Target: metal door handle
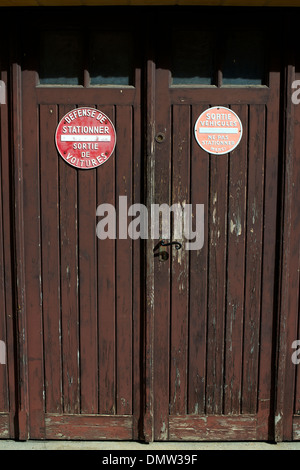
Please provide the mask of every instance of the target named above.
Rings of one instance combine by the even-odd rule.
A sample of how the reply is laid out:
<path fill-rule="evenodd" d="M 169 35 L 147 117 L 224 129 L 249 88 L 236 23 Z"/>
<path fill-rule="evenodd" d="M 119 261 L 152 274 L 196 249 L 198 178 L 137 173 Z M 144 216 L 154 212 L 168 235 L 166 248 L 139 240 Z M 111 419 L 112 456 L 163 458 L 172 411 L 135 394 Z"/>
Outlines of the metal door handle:
<path fill-rule="evenodd" d="M 182 248 L 182 244 L 180 242 L 174 241 L 170 242 L 166 242 L 163 240 L 161 240 L 160 243 L 161 246 L 167 246 L 174 245 L 176 249 L 176 250 L 180 250 Z"/>
<path fill-rule="evenodd" d="M 176 250 L 180 250 L 182 248 L 182 244 L 181 243 L 176 241 L 170 242 L 165 242 L 164 240 L 160 240 L 158 244 L 154 247 L 153 252 L 155 253 L 159 248 L 159 252 L 155 254 L 154 255 L 154 256 L 158 256 L 160 259 L 160 261 L 166 261 L 169 259 L 169 255 L 168 251 L 160 249 L 162 248 L 160 247 L 165 247 L 167 246 L 174 245 L 176 249 Z"/>

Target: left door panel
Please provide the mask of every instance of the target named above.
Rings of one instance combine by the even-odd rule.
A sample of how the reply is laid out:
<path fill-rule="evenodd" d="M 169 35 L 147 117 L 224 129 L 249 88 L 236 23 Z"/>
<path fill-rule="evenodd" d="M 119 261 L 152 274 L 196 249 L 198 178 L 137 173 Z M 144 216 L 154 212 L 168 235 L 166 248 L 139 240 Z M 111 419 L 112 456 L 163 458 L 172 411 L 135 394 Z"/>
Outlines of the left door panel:
<path fill-rule="evenodd" d="M 110 204 L 118 213 L 119 196 L 126 196 L 128 206 L 139 201 L 140 193 L 140 68 L 134 50 L 130 64 L 120 63 L 120 71 L 112 70 L 107 57 L 105 71 L 97 71 L 93 52 L 94 42 L 98 40 L 99 49 L 106 40 L 112 54 L 115 46 L 110 40 L 110 32 L 104 30 L 100 39 L 92 35 L 88 26 L 82 35 L 82 18 L 77 15 L 72 22 L 72 31 L 57 22 L 54 33 L 48 16 L 44 23 L 42 16 L 22 32 L 24 48 L 22 52 L 22 161 L 20 171 L 23 176 L 22 206 L 24 225 L 24 253 L 26 317 L 26 331 L 28 347 L 28 418 L 27 435 L 32 439 L 137 439 L 140 408 L 140 293 L 133 285 L 140 286 L 140 244 L 127 238 L 99 240 L 96 235 L 96 208 L 101 204 Z M 98 109 L 109 117 L 116 129 L 117 145 L 113 154 L 103 165 L 87 170 L 74 168 L 59 157 L 55 145 L 55 130 L 62 117 L 73 109 L 84 106 Z M 76 64 L 67 59 L 59 64 L 60 45 L 73 47 L 74 43 L 78 45 Z M 125 35 L 133 29 L 129 26 L 121 35 Z M 128 66 L 133 73 L 126 77 Z"/>

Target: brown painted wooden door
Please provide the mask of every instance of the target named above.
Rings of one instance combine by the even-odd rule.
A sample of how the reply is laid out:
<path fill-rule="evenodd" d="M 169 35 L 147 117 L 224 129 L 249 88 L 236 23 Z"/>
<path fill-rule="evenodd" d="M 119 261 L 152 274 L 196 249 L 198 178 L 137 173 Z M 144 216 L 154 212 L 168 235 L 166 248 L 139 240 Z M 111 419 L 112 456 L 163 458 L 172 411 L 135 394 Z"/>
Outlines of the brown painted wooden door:
<path fill-rule="evenodd" d="M 280 69 L 273 56 L 277 56 L 276 30 L 266 31 L 263 21 L 243 20 L 243 29 L 234 24 L 226 36 L 217 26 L 230 23 L 230 15 L 222 12 L 209 27 L 192 20 L 190 15 L 173 18 L 172 27 L 158 28 L 154 91 L 155 145 L 152 156 L 154 181 L 153 201 L 158 204 L 194 204 L 205 204 L 205 228 L 204 245 L 201 250 L 186 251 L 184 238 L 182 251 L 169 247 L 169 259 L 163 262 L 155 258 L 153 281 L 154 304 L 152 312 L 153 329 L 153 390 L 154 440 L 250 440 L 271 438 L 273 413 L 274 333 L 275 329 L 274 292 L 276 247 L 277 168 L 279 156 L 279 124 Z M 244 131 L 240 145 L 230 154 L 210 155 L 201 149 L 193 135 L 195 122 L 203 111 L 210 107 L 220 105 L 232 109 L 241 119 Z M 263 35 L 263 59 L 255 43 L 259 34 Z M 251 68 L 261 60 L 264 65 L 260 72 Z"/>
<path fill-rule="evenodd" d="M 22 198 L 24 231 L 19 243 L 23 245 L 26 339 L 28 361 L 22 365 L 28 389 L 27 420 L 23 424 L 20 435 L 34 439 L 137 439 L 140 407 L 140 288 L 141 282 L 139 245 L 128 238 L 99 240 L 96 236 L 96 207 L 102 203 L 114 205 L 118 211 L 119 195 L 127 196 L 129 205 L 139 201 L 141 178 L 141 98 L 140 65 L 137 52 L 128 63 L 123 64 L 120 40 L 132 44 L 136 43 L 130 24 L 125 31 L 115 25 L 116 33 L 102 29 L 99 35 L 87 27 L 92 17 L 86 16 L 87 28 L 82 28 L 83 15 L 73 15 L 69 30 L 54 14 L 56 29 L 47 15 L 36 15 L 37 23 L 23 29 L 24 43 L 20 81 L 22 88 L 22 161 L 20 168 L 24 184 Z M 112 157 L 103 165 L 96 169 L 81 171 L 69 165 L 58 155 L 54 140 L 56 128 L 60 119 L 71 110 L 81 105 L 99 109 L 109 117 L 115 126 L 118 144 Z M 106 61 L 107 73 L 99 79 L 95 58 L 99 59 L 99 49 L 103 53 L 107 50 Z M 116 74 L 110 61 L 115 52 L 118 56 L 121 64 Z"/>
<path fill-rule="evenodd" d="M 254 71 L 246 65 L 244 78 L 235 75 L 234 58 L 219 51 L 220 38 L 195 23 L 190 38 L 187 33 L 191 25 L 190 11 L 182 24 L 173 12 L 171 23 L 162 15 L 154 36 L 152 26 L 158 18 L 155 11 L 147 16 L 148 28 L 138 28 L 126 9 L 127 23 L 121 17 L 103 29 L 107 48 L 88 26 L 89 14 L 80 17 L 76 11 L 69 22 L 39 14 L 21 28 L 23 48 L 14 65 L 14 128 L 16 200 L 16 218 L 19 228 L 16 238 L 19 311 L 18 315 L 20 378 L 19 434 L 21 438 L 54 439 L 239 440 L 264 440 L 272 436 L 273 407 L 274 300 L 280 71 L 267 46 L 274 43 L 271 31 L 266 32 L 262 21 L 255 26 L 267 36 L 262 67 Z M 204 204 L 205 214 L 204 246 L 196 251 L 186 251 L 184 239 L 181 251 L 169 246 L 169 260 L 163 261 L 152 252 L 158 240 L 96 239 L 96 207 L 103 202 L 118 207 L 119 196 L 127 196 L 128 204 L 145 202 L 149 210 L 152 203 Z M 69 110 L 80 106 L 95 107 L 107 114 L 116 127 L 117 145 L 113 156 L 99 168 L 86 171 L 75 170 L 58 156 L 54 142 L 54 134 L 59 121 Z M 193 136 L 194 124 L 201 112 L 213 105 L 228 106 L 239 115 L 244 127 L 244 137 L 238 148 L 228 155 L 212 156 L 201 150 Z M 98 74 L 97 61 L 105 56 L 105 50 L 111 53 L 106 56 L 107 74 Z M 242 31 L 238 30 L 229 39 L 229 46 L 242 42 L 237 40 Z M 205 72 L 193 74 L 194 63 L 203 65 Z M 72 73 L 62 74 L 60 66 L 67 63 Z M 191 44 L 192 48 L 192 65 L 186 61 Z M 210 63 L 210 46 L 216 59 Z M 113 65 L 116 61 L 121 68 L 117 74 Z M 126 54 L 117 55 L 125 44 Z"/>

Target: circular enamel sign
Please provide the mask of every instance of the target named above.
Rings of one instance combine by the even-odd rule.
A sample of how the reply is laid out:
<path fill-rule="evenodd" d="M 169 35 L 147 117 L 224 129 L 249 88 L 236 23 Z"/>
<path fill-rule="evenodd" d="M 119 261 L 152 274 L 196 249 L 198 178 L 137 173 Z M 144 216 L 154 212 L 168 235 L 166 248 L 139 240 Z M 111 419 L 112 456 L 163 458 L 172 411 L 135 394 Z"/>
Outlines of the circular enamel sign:
<path fill-rule="evenodd" d="M 212 107 L 203 112 L 199 117 L 195 125 L 195 137 L 199 145 L 208 153 L 218 155 L 226 154 L 233 151 L 239 144 L 241 140 L 243 132 L 242 124 L 238 116 L 230 109 L 223 107 Z"/>
<path fill-rule="evenodd" d="M 82 107 L 74 109 L 65 115 L 61 120 L 58 125 L 55 136 L 55 140 L 58 151 L 62 158 L 68 163 L 74 167 L 80 169 L 90 169 L 98 167 L 107 161 L 112 154 L 114 150 L 116 142 L 116 134 L 114 126 L 108 117 L 102 112 L 94 108 L 86 107 Z"/>

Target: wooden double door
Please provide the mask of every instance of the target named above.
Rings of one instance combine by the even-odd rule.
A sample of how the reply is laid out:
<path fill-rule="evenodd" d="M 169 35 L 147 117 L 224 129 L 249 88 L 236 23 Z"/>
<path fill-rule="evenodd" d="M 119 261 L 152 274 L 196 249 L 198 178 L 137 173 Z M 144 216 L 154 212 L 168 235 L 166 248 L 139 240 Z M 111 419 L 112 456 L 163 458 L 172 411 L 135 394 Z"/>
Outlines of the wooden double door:
<path fill-rule="evenodd" d="M 267 32 L 263 17 L 254 23 L 242 13 L 243 27 L 237 22 L 224 37 L 224 32 L 196 18 L 199 10 L 139 10 L 139 23 L 127 8 L 118 15 L 110 9 L 86 10 L 50 10 L 44 13 L 34 11 L 11 38 L 11 105 L 14 200 L 14 243 L 16 318 L 15 351 L 8 354 L 12 366 L 17 357 L 16 379 L 19 384 L 17 396 L 18 437 L 31 439 L 262 440 L 272 439 L 274 431 L 275 315 L 277 201 L 280 122 L 280 69 L 277 62 L 276 21 Z M 194 212 L 200 203 L 204 208 L 203 229 L 204 241 L 199 249 L 186 249 L 187 240 L 182 237 L 179 251 L 174 244 L 156 251 L 161 236 L 153 240 L 150 235 L 135 239 L 119 234 L 120 196 L 127 196 L 127 207 L 140 202 L 151 212 L 152 204 L 190 204 Z M 114 153 L 102 166 L 87 170 L 76 169 L 59 157 L 54 140 L 58 121 L 71 110 L 86 106 L 98 109 L 110 118 L 116 129 L 117 140 Z M 234 152 L 214 156 L 201 149 L 194 136 L 194 125 L 201 113 L 212 106 L 225 106 L 238 114 L 243 126 L 243 138 Z M 98 205 L 109 204 L 117 211 L 117 237 L 100 240 L 96 234 Z M 107 22 L 98 31 L 89 26 L 94 15 L 114 16 L 112 25 Z M 6 430 L 13 425 L 8 402 L 2 404 Z M 13 379 L 3 372 L 2 381 L 10 397 Z M 221 10 L 216 13 L 221 21 L 230 21 L 231 10 Z M 204 16 L 213 10 L 202 9 Z"/>

